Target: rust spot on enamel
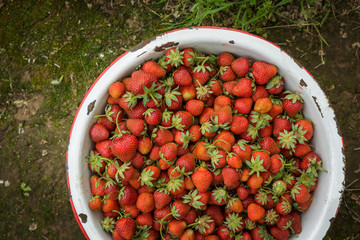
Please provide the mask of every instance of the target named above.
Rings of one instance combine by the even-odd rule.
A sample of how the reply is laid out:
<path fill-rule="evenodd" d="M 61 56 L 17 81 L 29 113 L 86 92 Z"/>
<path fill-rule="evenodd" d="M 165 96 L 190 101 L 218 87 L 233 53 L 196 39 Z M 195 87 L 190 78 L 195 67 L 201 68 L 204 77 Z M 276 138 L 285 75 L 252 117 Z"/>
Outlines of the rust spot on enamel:
<path fill-rule="evenodd" d="M 317 101 L 317 97 L 313 96 L 312 97 L 322 117 L 323 118 L 324 117 L 321 109 L 320 106 Z"/>
<path fill-rule="evenodd" d="M 307 87 L 308 86 L 306 82 L 302 79 L 300 81 L 300 86 Z"/>
<path fill-rule="evenodd" d="M 156 46 L 154 49 L 155 52 L 161 52 L 168 48 L 175 47 L 179 45 L 179 42 L 168 42 L 159 46 Z"/>
<path fill-rule="evenodd" d="M 87 108 L 87 115 L 89 115 L 93 109 L 94 109 L 96 100 L 95 100 L 89 104 Z"/>

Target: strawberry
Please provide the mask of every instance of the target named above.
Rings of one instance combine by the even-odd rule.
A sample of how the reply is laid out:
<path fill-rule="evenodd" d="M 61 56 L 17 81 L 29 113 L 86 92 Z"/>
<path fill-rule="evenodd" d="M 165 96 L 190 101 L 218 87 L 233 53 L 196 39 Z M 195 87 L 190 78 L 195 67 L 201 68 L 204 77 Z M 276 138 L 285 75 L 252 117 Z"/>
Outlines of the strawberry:
<path fill-rule="evenodd" d="M 174 142 L 170 142 L 161 146 L 159 153 L 160 158 L 168 162 L 171 162 L 175 160 L 177 155 L 177 146 Z"/>
<path fill-rule="evenodd" d="M 236 154 L 232 152 L 233 153 L 229 153 L 226 158 L 227 164 L 232 167 L 236 169 L 240 169 L 242 166 L 242 161 L 239 155 Z"/>
<path fill-rule="evenodd" d="M 313 135 L 313 126 L 310 120 L 302 119 L 295 122 L 294 129 L 296 129 L 296 132 L 301 134 L 300 138 L 301 137 L 303 136 L 308 142 L 312 137 Z"/>
<path fill-rule="evenodd" d="M 141 67 L 141 70 L 156 77 L 158 79 L 162 78 L 166 75 L 166 71 L 156 62 L 152 60 L 148 60 L 150 61 L 146 61 Z"/>
<path fill-rule="evenodd" d="M 244 57 L 241 57 L 236 59 L 231 63 L 231 67 L 236 74 L 236 75 L 240 77 L 244 77 L 249 71 L 250 67 L 250 63 L 248 59 Z"/>
<path fill-rule="evenodd" d="M 144 185 L 151 187 L 153 187 L 156 180 L 159 178 L 160 174 L 160 169 L 159 167 L 150 165 L 151 166 L 147 166 L 143 169 L 140 178 L 142 187 Z"/>
<path fill-rule="evenodd" d="M 175 89 L 167 91 L 164 96 L 165 103 L 166 107 L 170 110 L 176 110 L 180 109 L 182 104 L 183 100 L 181 93 L 175 87 Z"/>
<path fill-rule="evenodd" d="M 157 209 L 161 209 L 163 208 L 171 202 L 171 195 L 163 188 L 159 188 L 161 189 L 157 189 L 154 193 L 154 200 L 155 208 Z"/>
<path fill-rule="evenodd" d="M 269 112 L 266 113 L 272 117 L 272 119 L 274 119 L 278 116 L 283 113 L 283 109 L 282 102 L 278 100 L 276 101 L 272 100 L 273 104 L 272 107 Z"/>
<path fill-rule="evenodd" d="M 93 142 L 97 143 L 105 140 L 109 138 L 109 132 L 107 128 L 102 124 L 100 123 L 96 123 L 91 127 L 90 132 L 90 136 Z"/>
<path fill-rule="evenodd" d="M 239 82 L 237 81 L 231 81 L 227 82 L 224 82 L 222 86 L 223 90 L 222 90 L 224 95 L 231 96 L 233 95 L 233 90 L 236 85 Z"/>
<path fill-rule="evenodd" d="M 194 49 L 190 48 L 186 48 L 182 50 L 183 54 L 182 53 L 183 59 L 183 65 L 187 67 L 191 67 L 194 64 L 196 56 Z"/>
<path fill-rule="evenodd" d="M 267 125 L 260 129 L 258 131 L 259 138 L 271 137 L 273 132 L 273 128 L 272 124 L 268 124 L 270 125 Z"/>
<path fill-rule="evenodd" d="M 308 188 L 304 185 L 298 182 L 297 182 L 293 188 L 291 190 L 291 195 L 294 200 L 298 203 L 303 203 L 309 200 L 310 198 L 310 194 Z"/>
<path fill-rule="evenodd" d="M 181 130 L 185 130 L 189 129 L 192 124 L 193 120 L 193 117 L 191 113 L 186 111 L 178 111 L 173 115 L 172 120 L 172 124 L 176 129 Z"/>
<path fill-rule="evenodd" d="M 276 226 L 275 226 L 271 228 L 270 229 L 269 231 L 270 233 L 275 239 L 280 240 L 287 240 L 289 236 L 290 235 L 289 230 L 285 229 L 282 229 Z"/>
<path fill-rule="evenodd" d="M 229 196 L 229 194 L 225 187 L 219 187 L 212 190 L 211 193 L 208 204 L 214 204 L 219 206 L 224 205 L 227 203 Z"/>
<path fill-rule="evenodd" d="M 280 202 L 276 204 L 275 208 L 276 212 L 282 215 L 288 215 L 292 210 L 292 206 L 290 202 L 290 201 L 282 199 L 281 201 L 280 199 Z"/>
<path fill-rule="evenodd" d="M 125 134 L 120 137 L 113 140 L 110 146 L 111 150 L 112 153 L 116 156 L 122 161 L 125 162 L 129 162 L 135 156 L 138 145 L 138 141 L 136 137 L 132 135 L 128 134 Z"/>
<path fill-rule="evenodd" d="M 230 66 L 235 59 L 233 55 L 231 53 L 227 52 L 223 52 L 219 54 L 218 58 L 218 62 L 219 66 Z"/>
<path fill-rule="evenodd" d="M 294 152 L 294 155 L 298 157 L 301 157 L 311 152 L 311 148 L 309 144 L 305 142 L 303 144 L 299 143 L 296 144 L 294 150 L 293 148 Z"/>
<path fill-rule="evenodd" d="M 138 137 L 139 137 L 146 134 L 146 125 L 144 120 L 140 119 L 127 119 L 126 124 L 128 130 L 134 135 Z"/>
<path fill-rule="evenodd" d="M 214 96 L 218 96 L 223 94 L 223 90 L 221 85 L 219 81 L 220 80 L 212 79 L 206 84 L 210 87 L 210 90 Z"/>
<path fill-rule="evenodd" d="M 207 161 L 211 160 L 210 156 L 207 155 L 208 145 L 208 144 L 203 141 L 199 141 L 196 145 L 192 151 L 192 152 L 196 158 L 200 160 Z"/>
<path fill-rule="evenodd" d="M 162 119 L 162 113 L 160 109 L 161 108 L 149 108 L 142 114 L 144 114 L 146 123 L 150 125 L 155 125 L 153 126 L 159 125 Z"/>
<path fill-rule="evenodd" d="M 270 156 L 271 165 L 269 171 L 275 174 L 275 173 L 279 173 L 283 169 L 284 165 L 284 161 L 282 155 L 278 154 L 274 154 Z"/>
<path fill-rule="evenodd" d="M 216 226 L 220 226 L 224 221 L 224 217 L 222 209 L 218 206 L 214 205 L 208 205 L 207 209 L 204 212 L 204 214 L 210 216 L 214 221 Z"/>
<path fill-rule="evenodd" d="M 219 78 L 224 81 L 227 82 L 234 81 L 236 77 L 235 74 L 230 66 L 221 66 L 219 72 Z"/>
<path fill-rule="evenodd" d="M 232 94 L 238 97 L 251 97 L 253 94 L 256 88 L 254 82 L 247 78 L 240 78 L 237 83 L 232 90 Z"/>
<path fill-rule="evenodd" d="M 112 83 L 109 87 L 109 92 L 110 96 L 116 99 L 116 98 L 120 98 L 125 92 L 125 85 L 121 82 L 117 81 L 119 82 L 116 82 Z"/>
<path fill-rule="evenodd" d="M 118 202 L 120 206 L 135 205 L 138 197 L 138 193 L 137 192 L 133 187 L 129 186 L 123 186 L 119 191 L 118 198 Z"/>
<path fill-rule="evenodd" d="M 283 101 L 283 105 L 284 109 L 288 116 L 293 117 L 302 110 L 304 103 L 303 105 L 303 100 L 299 94 L 293 93 L 289 91 L 286 91 L 287 95 L 284 97 Z"/>
<path fill-rule="evenodd" d="M 147 212 L 151 212 L 155 207 L 154 201 L 154 197 L 152 193 L 146 192 L 142 192 L 144 193 L 139 194 L 137 199 L 136 202 L 136 206 L 140 211 L 145 213 Z"/>
<path fill-rule="evenodd" d="M 219 109 L 215 110 L 212 117 L 213 123 L 221 128 L 225 128 L 229 127 L 232 122 L 232 111 L 230 106 L 224 106 Z"/>
<path fill-rule="evenodd" d="M 235 100 L 233 109 L 239 114 L 249 114 L 252 109 L 253 102 L 252 98 L 242 97 L 243 98 L 238 98 Z"/>
<path fill-rule="evenodd" d="M 250 194 L 249 189 L 244 186 L 240 185 L 236 190 L 238 196 L 240 200 L 245 200 L 249 195 Z"/>
<path fill-rule="evenodd" d="M 252 189 L 259 189 L 263 183 L 264 181 L 262 176 L 257 176 L 256 174 L 252 174 L 248 180 L 248 184 L 251 190 Z"/>
<path fill-rule="evenodd" d="M 131 92 L 135 95 L 142 94 L 146 93 L 144 91 L 144 87 L 148 88 L 149 89 L 153 83 L 154 82 L 157 80 L 156 76 L 153 75 L 140 70 L 133 72 L 131 76 Z"/>
<path fill-rule="evenodd" d="M 179 239 L 180 240 L 195 240 L 195 233 L 193 229 L 189 228 L 187 228 L 183 233 Z"/>
<path fill-rule="evenodd" d="M 153 146 L 151 139 L 149 137 L 145 136 L 146 137 L 139 138 L 138 141 L 138 152 L 142 154 L 142 155 L 146 155 L 152 150 Z M 140 168 L 140 166 L 137 167 Z M 135 154 L 135 156 L 134 159 L 136 156 Z M 134 163 L 133 165 L 135 166 Z"/>
<path fill-rule="evenodd" d="M 235 138 L 234 136 L 231 132 L 227 131 L 221 131 L 213 140 L 213 144 L 218 147 L 223 149 L 229 152 L 231 151 L 231 149 L 235 142 Z"/>
<path fill-rule="evenodd" d="M 248 218 L 252 221 L 257 221 L 261 219 L 265 216 L 265 209 L 261 206 L 255 203 L 250 203 L 248 207 L 247 208 L 247 212 Z"/>
<path fill-rule="evenodd" d="M 186 227 L 186 222 L 182 220 L 174 220 L 176 219 L 172 220 L 168 223 L 168 230 L 173 236 L 177 237 L 181 237 Z"/>
<path fill-rule="evenodd" d="M 210 171 L 203 167 L 200 167 L 191 175 L 191 179 L 195 186 L 199 192 L 204 192 L 208 190 L 213 180 L 213 176 L 210 172 Z"/>
<path fill-rule="evenodd" d="M 223 107 L 227 106 L 231 107 L 232 103 L 231 102 L 231 98 L 227 97 L 229 96 L 222 95 L 220 95 L 216 97 L 214 101 L 214 109 L 215 111 Z"/>
<path fill-rule="evenodd" d="M 280 136 L 279 135 L 279 133 L 284 132 L 284 130 L 290 131 L 291 129 L 291 123 L 288 117 L 282 116 L 277 116 L 273 121 L 273 135 L 276 137 Z"/>
<path fill-rule="evenodd" d="M 108 213 L 114 213 L 115 217 L 117 215 L 120 210 L 120 208 L 117 201 L 112 199 L 103 199 L 102 211 Z"/>
<path fill-rule="evenodd" d="M 281 76 L 277 75 L 270 79 L 270 81 L 266 84 L 266 88 L 270 94 L 276 95 L 281 94 L 284 88 L 284 78 Z"/>
<path fill-rule="evenodd" d="M 105 186 L 105 195 L 110 199 L 114 199 L 114 200 L 118 199 L 119 192 L 120 188 L 114 181 L 107 181 L 106 185 Z"/>
<path fill-rule="evenodd" d="M 231 198 L 228 203 L 228 207 L 232 212 L 241 213 L 243 210 L 243 206 L 241 200 L 238 198 Z"/>
<path fill-rule="evenodd" d="M 176 160 L 176 166 L 177 166 L 181 169 L 183 169 L 185 173 L 194 172 L 195 168 L 195 158 L 193 154 L 191 153 L 187 153 L 183 155 Z"/>
<path fill-rule="evenodd" d="M 270 154 L 271 155 L 280 153 L 280 149 L 279 147 L 273 138 L 269 137 L 266 137 L 259 141 L 259 145 L 262 151 L 263 150 L 268 151 Z"/>
<path fill-rule="evenodd" d="M 92 210 L 96 211 L 100 211 L 102 208 L 103 203 L 101 197 L 99 196 L 94 196 L 90 199 L 89 204 L 89 208 Z"/>
<path fill-rule="evenodd" d="M 186 110 L 194 116 L 198 116 L 202 113 L 205 106 L 203 101 L 194 99 L 192 99 L 186 103 Z"/>
<path fill-rule="evenodd" d="M 192 77 L 190 73 L 184 68 L 180 68 L 173 73 L 173 77 L 175 84 L 180 85 L 188 85 L 192 84 Z"/>
<path fill-rule="evenodd" d="M 251 159 L 251 155 L 252 151 L 251 146 L 247 144 L 247 141 L 243 140 L 239 140 L 236 145 L 233 145 L 232 149 L 234 153 L 236 153 L 241 158 L 242 162 L 249 161 Z"/>
<path fill-rule="evenodd" d="M 245 116 L 235 115 L 234 115 L 232 119 L 233 119 L 231 124 L 230 127 L 230 131 L 234 133 L 235 134 L 239 135 L 243 133 L 247 130 L 249 124 L 248 120 Z"/>
<path fill-rule="evenodd" d="M 92 195 L 95 196 L 103 197 L 105 194 L 105 187 L 106 181 L 102 179 L 100 179 L 97 175 L 93 175 L 90 179 L 90 187 Z"/>
<path fill-rule="evenodd" d="M 122 217 L 117 220 L 115 230 L 121 237 L 127 240 L 128 240 L 132 239 L 135 233 L 136 228 L 136 224 L 134 219 L 126 217 Z"/>
<path fill-rule="evenodd" d="M 198 66 L 192 69 L 191 73 L 193 80 L 193 84 L 196 88 L 197 87 L 205 85 L 210 78 L 210 72 L 209 74 L 208 68 L 203 65 L 198 65 Z"/>
<path fill-rule="evenodd" d="M 252 74 L 255 80 L 256 84 L 260 85 L 264 85 L 265 84 L 273 77 L 277 74 L 277 67 L 273 65 L 263 61 L 255 61 L 252 66 Z"/>
<path fill-rule="evenodd" d="M 191 85 L 180 85 L 180 86 L 179 90 L 184 101 L 188 101 L 196 98 L 196 89 L 194 85 L 190 84 Z"/>
<path fill-rule="evenodd" d="M 296 212 L 292 211 L 289 215 L 292 221 L 291 226 L 292 231 L 296 234 L 299 234 L 302 230 L 301 224 L 301 220 L 300 215 Z"/>
<path fill-rule="evenodd" d="M 144 119 L 144 112 L 148 109 L 140 102 L 136 104 L 132 109 L 128 110 L 125 111 L 129 118 L 136 119 Z"/>
<path fill-rule="evenodd" d="M 186 217 L 186 216 L 190 209 L 190 205 L 187 203 L 185 203 L 186 201 L 183 202 L 179 200 L 176 200 L 172 202 L 171 212 L 172 210 L 173 215 L 177 220 L 181 220 Z"/>
<path fill-rule="evenodd" d="M 258 98 L 255 103 L 254 108 L 255 111 L 259 113 L 266 113 L 270 111 L 272 107 L 272 103 L 270 99 L 271 98 Z"/>
<path fill-rule="evenodd" d="M 141 226 L 152 227 L 153 221 L 153 217 L 152 213 L 142 213 L 136 217 L 136 220 L 137 226 Z"/>
<path fill-rule="evenodd" d="M 152 137 L 152 138 L 155 143 L 156 144 L 161 146 L 166 144 L 167 143 L 174 141 L 174 135 L 167 129 L 156 128 L 153 130 Z"/>
<path fill-rule="evenodd" d="M 227 189 L 231 190 L 236 188 L 238 187 L 240 183 L 240 179 L 238 173 L 235 168 L 229 167 L 224 167 L 222 170 L 222 174 L 224 181 L 224 185 L 225 185 Z"/>

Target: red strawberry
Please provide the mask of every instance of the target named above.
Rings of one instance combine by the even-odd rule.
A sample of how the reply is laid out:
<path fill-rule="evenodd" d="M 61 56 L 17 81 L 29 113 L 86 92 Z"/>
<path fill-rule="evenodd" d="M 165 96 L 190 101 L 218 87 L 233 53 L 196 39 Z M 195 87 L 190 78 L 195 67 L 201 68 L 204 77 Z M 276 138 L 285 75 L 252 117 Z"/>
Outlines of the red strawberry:
<path fill-rule="evenodd" d="M 237 83 L 232 90 L 232 94 L 233 94 L 238 97 L 251 97 L 253 94 L 256 88 L 254 82 L 247 78 L 241 78 Z"/>
<path fill-rule="evenodd" d="M 144 120 L 140 119 L 133 119 L 129 118 L 131 119 L 127 119 L 126 124 L 128 130 L 134 135 L 138 137 L 139 137 L 146 134 L 146 125 Z"/>
<path fill-rule="evenodd" d="M 229 152 L 231 151 L 233 144 L 234 146 L 235 140 L 235 136 L 229 131 L 222 131 L 213 139 L 213 143 L 215 147 L 216 146 L 225 150 Z"/>
<path fill-rule="evenodd" d="M 187 153 L 183 155 L 176 160 L 176 166 L 177 166 L 181 169 L 183 169 L 185 173 L 192 172 L 195 170 L 195 158 L 193 154 L 191 153 Z"/>
<path fill-rule="evenodd" d="M 157 79 L 162 78 L 166 75 L 166 71 L 156 62 L 152 60 L 150 60 L 146 62 L 141 66 L 141 70 L 156 77 Z"/>
<path fill-rule="evenodd" d="M 177 85 L 188 85 L 192 84 L 192 77 L 190 73 L 184 68 L 180 68 L 173 73 L 173 77 L 174 81 Z"/>
<path fill-rule="evenodd" d="M 152 138 L 155 143 L 156 144 L 161 146 L 167 143 L 174 141 L 174 135 L 167 129 L 165 129 L 155 128 L 152 134 Z"/>
<path fill-rule="evenodd" d="M 196 88 L 197 87 L 205 85 L 210 78 L 210 74 L 206 67 L 200 65 L 192 69 L 191 73 L 193 80 L 193 84 Z"/>
<path fill-rule="evenodd" d="M 130 186 L 123 186 L 119 191 L 118 197 L 118 201 L 119 205 L 123 207 L 126 206 L 131 205 L 135 205 L 138 195 L 137 191 L 132 187 Z"/>
<path fill-rule="evenodd" d="M 215 110 L 212 117 L 214 124 L 220 127 L 221 128 L 229 127 L 232 122 L 232 111 L 230 106 L 224 106 L 219 109 Z"/>
<path fill-rule="evenodd" d="M 308 141 L 312 138 L 313 134 L 313 126 L 311 122 L 311 121 L 305 119 L 301 119 L 296 122 L 295 123 L 294 127 L 298 134 L 300 131 L 301 136 L 302 136 Z"/>
<path fill-rule="evenodd" d="M 120 208 L 118 204 L 117 200 L 109 199 L 104 199 L 103 201 L 102 210 L 103 212 L 110 213 L 114 213 L 115 217 L 117 215 L 120 210 Z"/>
<path fill-rule="evenodd" d="M 118 198 L 120 187 L 112 181 L 108 181 L 106 184 L 105 191 L 105 195 L 108 196 L 109 199 L 114 199 L 114 200 L 118 199 Z"/>
<path fill-rule="evenodd" d="M 224 81 L 227 82 L 234 81 L 236 77 L 235 74 L 230 66 L 221 66 L 219 72 L 219 78 Z"/>
<path fill-rule="evenodd" d="M 163 208 L 171 202 L 171 195 L 164 189 L 163 188 L 156 190 L 154 193 L 154 198 L 155 208 L 157 209 L 161 209 Z"/>
<path fill-rule="evenodd" d="M 253 102 L 252 98 L 239 98 L 235 100 L 233 109 L 239 114 L 249 114 L 252 109 Z"/>
<path fill-rule="evenodd" d="M 160 108 L 149 108 L 144 112 L 145 120 L 149 125 L 159 125 L 162 119 L 162 110 L 161 112 Z"/>
<path fill-rule="evenodd" d="M 218 55 L 218 62 L 219 66 L 230 66 L 235 59 L 233 55 L 231 53 L 227 52 L 223 52 Z"/>
<path fill-rule="evenodd" d="M 191 113 L 186 111 L 178 111 L 173 115 L 172 120 L 172 124 L 176 129 L 181 130 L 185 130 L 189 129 L 192 124 L 193 120 L 193 117 Z"/>
<path fill-rule="evenodd" d="M 119 82 L 116 82 L 112 83 L 109 87 L 109 93 L 111 96 L 112 97 L 116 99 L 117 98 L 119 98 L 124 94 L 125 90 L 125 85 L 121 82 L 117 81 Z"/>
<path fill-rule="evenodd" d="M 252 66 L 252 73 L 256 83 L 259 85 L 263 85 L 265 84 L 273 77 L 277 74 L 277 67 L 273 65 L 263 61 L 255 61 Z"/>
<path fill-rule="evenodd" d="M 172 212 L 174 217 L 179 220 L 181 220 L 185 218 L 188 213 L 190 209 L 190 205 L 179 200 L 174 200 L 176 201 L 173 201 L 171 209 Z"/>
<path fill-rule="evenodd" d="M 144 94 L 144 87 L 147 87 L 149 90 L 152 85 L 157 79 L 156 76 L 153 75 L 140 70 L 133 72 L 131 76 L 131 92 L 136 95 L 140 94 Z"/>
<path fill-rule="evenodd" d="M 94 196 L 90 199 L 89 204 L 89 208 L 95 211 L 99 211 L 102 210 L 102 206 L 103 204 L 102 200 L 100 196 Z"/>
<path fill-rule="evenodd" d="M 248 184 L 251 190 L 252 189 L 259 189 L 262 185 L 264 181 L 263 177 L 261 175 L 257 176 L 257 174 L 252 174 L 248 180 Z"/>
<path fill-rule="evenodd" d="M 304 105 L 303 100 L 299 94 L 293 93 L 289 91 L 286 91 L 287 94 L 283 100 L 283 106 L 288 116 L 292 117 L 294 116 L 302 110 L 303 106 Z"/>
<path fill-rule="evenodd" d="M 144 119 L 144 112 L 148 109 L 140 102 L 136 104 L 132 109 L 128 110 L 125 111 L 129 118 L 136 119 Z"/>
<path fill-rule="evenodd" d="M 238 134 L 238 135 L 243 133 L 247 130 L 248 126 L 248 120 L 245 116 L 235 115 L 234 114 L 232 122 L 230 126 L 230 132 L 231 130 L 234 134 Z"/>
<path fill-rule="evenodd" d="M 287 215 L 291 212 L 292 208 L 292 204 L 291 206 L 290 201 L 284 200 L 280 200 L 280 202 L 276 204 L 275 208 L 276 212 L 282 215 Z"/>
<path fill-rule="evenodd" d="M 296 144 L 294 150 L 293 148 L 294 152 L 294 155 L 298 157 L 301 157 L 311 152 L 311 148 L 309 144 L 305 142 L 303 144 L 299 143 Z"/>
<path fill-rule="evenodd" d="M 249 194 L 249 189 L 244 186 L 240 185 L 236 190 L 238 196 L 240 200 L 244 200 L 248 197 L 250 193 Z"/>
<path fill-rule="evenodd" d="M 273 105 L 269 112 L 266 113 L 272 117 L 272 119 L 274 119 L 278 116 L 283 113 L 283 109 L 282 102 L 280 101 L 273 101 Z"/>
<path fill-rule="evenodd" d="M 172 235 L 176 237 L 180 237 L 183 233 L 186 227 L 186 222 L 182 220 L 171 220 L 168 224 L 168 230 Z"/>
<path fill-rule="evenodd" d="M 206 84 L 210 87 L 210 91 L 212 91 L 212 95 L 217 96 L 223 94 L 223 90 L 221 85 L 219 81 L 214 79 L 212 79 Z"/>
<path fill-rule="evenodd" d="M 136 207 L 142 212 L 150 212 L 155 209 L 154 197 L 152 193 L 148 192 L 144 192 L 140 194 L 139 194 L 137 199 L 136 202 Z"/>
<path fill-rule="evenodd" d="M 127 240 L 128 240 L 132 239 L 135 233 L 136 227 L 136 223 L 134 219 L 126 217 L 121 217 L 123 218 L 119 218 L 116 223 L 115 231 L 117 231 L 120 236 Z"/>
<path fill-rule="evenodd" d="M 236 85 L 239 82 L 237 81 L 230 81 L 228 82 L 224 82 L 222 86 L 223 90 L 223 94 L 227 95 L 231 95 L 229 96 L 233 95 L 233 90 Z"/>
<path fill-rule="evenodd" d="M 194 99 L 192 99 L 186 103 L 186 111 L 190 112 L 193 116 L 198 116 L 203 112 L 204 106 L 205 106 L 203 101 Z"/>
<path fill-rule="evenodd" d="M 112 119 L 109 120 L 106 116 L 103 116 L 98 118 L 97 123 L 102 124 L 106 127 L 109 132 L 115 131 L 114 130 L 116 126 L 115 122 L 112 122 Z"/>
<path fill-rule="evenodd" d="M 282 156 L 279 154 L 275 154 L 271 156 L 270 161 L 271 161 L 271 165 L 269 171 L 273 173 L 278 173 L 282 170 L 283 166 L 283 161 L 284 161 Z"/>
<path fill-rule="evenodd" d="M 159 153 L 161 159 L 165 160 L 166 161 L 171 162 L 175 160 L 177 156 L 177 146 L 174 142 L 170 142 L 161 146 Z"/>
<path fill-rule="evenodd" d="M 114 156 L 111 150 L 110 146 L 112 142 L 112 140 L 108 139 L 101 142 L 97 143 L 96 143 L 95 147 L 96 149 L 100 154 L 102 156 L 105 158 L 111 159 L 115 157 Z"/>
<path fill-rule="evenodd" d="M 208 190 L 213 180 L 213 176 L 210 171 L 203 167 L 199 167 L 191 176 L 191 179 L 195 186 L 199 192 L 204 192 Z"/>
<path fill-rule="evenodd" d="M 164 98 L 166 107 L 170 110 L 177 110 L 181 108 L 183 100 L 181 93 L 176 89 L 171 90 L 170 92 L 170 90 L 165 93 Z"/>
<path fill-rule="evenodd" d="M 234 189 L 238 187 L 240 183 L 240 180 L 239 175 L 235 168 L 229 167 L 224 167 L 222 170 L 222 174 L 224 181 L 224 185 L 225 185 L 227 189 L 232 190 L 230 189 Z"/>
<path fill-rule="evenodd" d="M 153 146 L 152 142 L 150 138 L 146 136 L 143 137 L 138 139 L 138 152 L 142 154 L 142 155 L 146 155 L 151 151 Z M 140 168 L 139 164 L 138 167 L 136 168 Z M 133 164 L 134 166 L 136 165 L 134 164 Z M 142 166 L 142 163 L 141 164 Z"/>
<path fill-rule="evenodd" d="M 108 137 L 109 139 L 109 132 L 107 128 L 102 124 L 98 123 L 96 123 L 91 127 L 90 131 L 90 135 L 93 142 L 94 141 L 96 143 L 106 140 Z"/>
<path fill-rule="evenodd" d="M 260 85 L 258 85 L 257 84 L 256 89 L 252 96 L 253 101 L 256 102 L 257 99 L 262 98 L 268 98 L 269 96 L 269 94 L 265 87 Z"/>
<path fill-rule="evenodd" d="M 214 101 L 214 105 L 213 107 L 215 111 L 223 107 L 227 106 L 231 107 L 232 106 L 232 102 L 231 98 L 227 97 L 229 96 L 222 95 L 220 95 L 216 97 Z"/>
<path fill-rule="evenodd" d="M 229 196 L 228 192 L 225 187 L 219 187 L 212 190 L 210 195 L 209 202 L 207 203 L 220 206 L 224 205 L 227 203 Z"/>
<path fill-rule="evenodd" d="M 138 226 L 141 226 L 152 227 L 153 223 L 153 217 L 152 213 L 148 213 L 150 212 L 146 213 L 142 213 L 136 217 L 136 222 Z"/>
<path fill-rule="evenodd" d="M 268 124 L 270 125 L 267 125 L 260 129 L 258 131 L 259 138 L 271 137 L 273 132 L 273 128 L 272 124 Z"/>
<path fill-rule="evenodd" d="M 294 184 L 296 185 L 291 189 L 291 195 L 294 200 L 298 203 L 303 203 L 309 200 L 310 198 L 310 194 L 308 188 L 304 185 L 298 182 L 298 183 Z"/>
<path fill-rule="evenodd" d="M 182 50 L 183 54 L 182 53 L 183 58 L 183 62 L 184 66 L 189 67 L 190 67 L 194 64 L 194 60 L 196 55 L 194 49 L 190 48 L 186 48 Z"/>
<path fill-rule="evenodd" d="M 289 236 L 290 235 L 289 230 L 285 229 L 282 229 L 276 226 L 275 226 L 271 228 L 270 229 L 269 231 L 271 235 L 277 240 L 287 240 Z"/>
<path fill-rule="evenodd" d="M 280 149 L 279 147 L 273 138 L 269 137 L 266 137 L 259 141 L 259 145 L 262 151 L 263 150 L 268 151 L 270 154 L 271 155 L 280 153 Z"/>
<path fill-rule="evenodd" d="M 90 184 L 91 192 L 93 196 L 98 196 L 103 197 L 105 194 L 105 187 L 106 181 L 102 179 L 100 179 L 97 175 L 93 175 L 90 179 Z"/>
<path fill-rule="evenodd" d="M 255 203 L 250 203 L 248 207 L 247 206 L 247 210 L 248 218 L 252 221 L 257 221 L 261 219 L 265 216 L 265 209 L 259 205 Z"/>
<path fill-rule="evenodd" d="M 120 137 L 113 140 L 110 146 L 112 153 L 119 158 L 122 162 L 127 162 L 131 161 L 134 156 L 135 156 L 138 145 L 138 141 L 136 137 L 132 135 L 128 134 L 125 134 Z"/>
<path fill-rule="evenodd" d="M 295 234 L 299 234 L 302 230 L 301 224 L 301 220 L 300 215 L 296 212 L 292 211 L 289 215 L 292 220 L 291 227 L 291 228 Z"/>
<path fill-rule="evenodd" d="M 250 67 L 250 63 L 248 59 L 244 57 L 241 57 L 236 59 L 232 62 L 231 66 L 233 70 L 236 74 L 236 75 L 240 77 L 244 77 L 249 71 Z"/>
<path fill-rule="evenodd" d="M 292 126 L 290 121 L 289 118 L 282 116 L 277 116 L 273 121 L 273 134 L 276 138 L 277 137 L 280 135 L 278 134 L 285 131 L 283 130 L 289 131 L 291 130 L 291 126 Z"/>
<path fill-rule="evenodd" d="M 276 75 L 278 76 L 275 76 L 267 83 L 266 88 L 270 94 L 277 95 L 281 93 L 283 91 L 284 87 L 284 80 L 282 76 Z"/>

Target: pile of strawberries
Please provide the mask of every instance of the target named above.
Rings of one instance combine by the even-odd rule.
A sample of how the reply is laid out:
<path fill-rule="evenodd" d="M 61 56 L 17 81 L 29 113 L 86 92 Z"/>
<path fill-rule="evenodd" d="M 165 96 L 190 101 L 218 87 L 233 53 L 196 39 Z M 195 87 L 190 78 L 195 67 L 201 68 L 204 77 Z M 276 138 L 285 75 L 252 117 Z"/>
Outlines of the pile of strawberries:
<path fill-rule="evenodd" d="M 102 211 L 104 218 L 101 222 L 103 229 L 111 233 L 114 239 L 222 239 L 286 239 L 292 234 L 301 233 L 300 213 L 308 208 L 312 200 L 312 192 L 317 187 L 319 169 L 323 171 L 321 158 L 312 149 L 310 142 L 313 135 L 313 123 L 302 116 L 303 101 L 300 95 L 284 89 L 284 78 L 278 74 L 276 66 L 262 61 L 252 61 L 244 57 L 237 57 L 226 51 L 218 55 L 206 54 L 191 48 L 181 49 L 171 48 L 158 60 L 148 60 L 140 66 L 128 77 L 111 84 L 104 115 L 97 116 L 97 122 L 91 127 L 90 135 L 95 147 L 87 158 L 92 174 L 90 181 L 92 196 L 88 206 L 93 210 Z"/>

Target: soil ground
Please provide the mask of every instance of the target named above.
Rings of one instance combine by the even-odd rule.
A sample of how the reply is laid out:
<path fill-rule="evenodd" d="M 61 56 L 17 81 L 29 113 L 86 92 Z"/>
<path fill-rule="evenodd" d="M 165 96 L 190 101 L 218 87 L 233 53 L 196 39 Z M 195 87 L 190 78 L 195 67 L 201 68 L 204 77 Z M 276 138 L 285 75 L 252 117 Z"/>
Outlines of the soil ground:
<path fill-rule="evenodd" d="M 0 0 L 0 217 L 0 239 L 80 239 L 84 238 L 73 216 L 67 189 L 65 158 L 70 127 L 78 106 L 86 92 L 98 75 L 119 55 L 141 41 L 164 31 L 163 21 L 156 13 L 164 6 L 152 4 L 152 1 L 34 1 L 12 1 Z M 330 15 L 319 31 L 329 44 L 320 52 L 320 42 L 314 30 L 302 31 L 289 25 L 280 27 L 264 29 L 267 39 L 278 44 L 311 72 L 326 94 L 336 114 L 339 127 L 345 143 L 346 169 L 346 186 L 341 207 L 327 234 L 326 239 L 360 239 L 360 183 L 359 178 L 360 166 L 358 157 L 360 150 L 360 21 L 359 9 L 360 2 L 355 0 L 346 0 L 333 3 Z M 221 26 L 231 26 L 221 19 L 217 19 Z M 325 65 L 321 65 L 320 53 L 324 54 Z"/>

